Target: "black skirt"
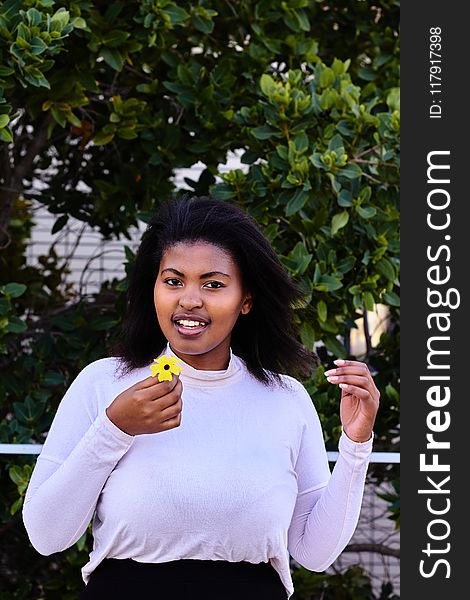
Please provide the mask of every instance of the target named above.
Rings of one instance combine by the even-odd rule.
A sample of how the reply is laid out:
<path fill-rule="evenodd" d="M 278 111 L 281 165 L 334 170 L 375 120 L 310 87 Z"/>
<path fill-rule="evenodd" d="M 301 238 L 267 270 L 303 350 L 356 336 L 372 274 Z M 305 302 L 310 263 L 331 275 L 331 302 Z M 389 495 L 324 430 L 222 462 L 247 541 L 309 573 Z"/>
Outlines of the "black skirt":
<path fill-rule="evenodd" d="M 109 598 L 115 600 L 138 600 L 142 599 L 165 600 L 287 600 L 287 592 L 277 573 L 269 563 L 236 562 L 186 559 L 162 563 L 140 563 L 131 559 L 104 559 L 91 574 L 89 581 L 81 593 L 80 600 L 105 600 Z"/>

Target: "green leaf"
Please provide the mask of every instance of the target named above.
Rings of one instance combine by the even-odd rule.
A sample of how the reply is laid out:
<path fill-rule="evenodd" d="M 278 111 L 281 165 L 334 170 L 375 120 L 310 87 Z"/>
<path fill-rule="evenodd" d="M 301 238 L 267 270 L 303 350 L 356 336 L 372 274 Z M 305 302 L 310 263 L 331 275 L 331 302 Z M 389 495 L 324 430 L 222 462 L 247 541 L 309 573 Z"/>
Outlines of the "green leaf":
<path fill-rule="evenodd" d="M 172 25 L 177 25 L 181 24 L 185 21 L 191 17 L 183 8 L 179 7 L 174 4 L 170 4 L 162 10 L 162 14 L 166 14 L 170 19 Z"/>
<path fill-rule="evenodd" d="M 37 55 L 38 55 L 42 53 L 47 49 L 47 45 L 45 43 L 41 38 L 37 37 L 33 37 L 31 40 L 31 50 L 32 54 Z"/>
<path fill-rule="evenodd" d="M 331 86 L 334 82 L 336 78 L 334 71 L 330 68 L 326 67 L 321 71 L 319 79 L 319 83 L 322 88 L 326 88 Z"/>
<path fill-rule="evenodd" d="M 214 22 L 210 19 L 204 18 L 200 15 L 196 14 L 192 14 L 192 22 L 195 28 L 199 31 L 205 34 L 211 34 L 214 29 Z"/>
<path fill-rule="evenodd" d="M 116 284 L 115 289 L 120 292 L 124 292 L 128 290 L 129 285 L 127 280 L 123 280 Z"/>
<path fill-rule="evenodd" d="M 320 291 L 329 292 L 334 291 L 343 287 L 341 280 L 336 277 L 324 274 L 320 276 L 317 283 L 314 283 L 314 289 Z"/>
<path fill-rule="evenodd" d="M 65 28 L 68 23 L 70 19 L 70 15 L 68 11 L 63 7 L 61 7 L 52 15 L 51 20 L 51 31 L 57 31 L 61 32 Z"/>
<path fill-rule="evenodd" d="M 353 197 L 350 191 L 344 189 L 340 191 L 340 192 L 337 199 L 339 206 L 344 207 L 348 207 L 352 206 L 353 202 Z"/>
<path fill-rule="evenodd" d="M 2 316 L 6 315 L 9 311 L 11 307 L 11 305 L 9 301 L 5 298 L 0 298 L 0 316 Z M 5 321 L 5 326 L 7 322 L 8 321 Z"/>
<path fill-rule="evenodd" d="M 51 230 L 51 234 L 54 234 L 61 230 L 67 223 L 69 219 L 69 215 L 66 214 L 59 217 L 54 224 Z"/>
<path fill-rule="evenodd" d="M 383 299 L 388 305 L 399 307 L 400 305 L 400 298 L 396 293 L 392 292 L 385 292 L 383 295 Z"/>
<path fill-rule="evenodd" d="M 336 269 L 343 274 L 347 273 L 348 272 L 354 267 L 356 260 L 357 259 L 353 256 L 348 256 L 342 260 L 336 265 Z"/>
<path fill-rule="evenodd" d="M 236 195 L 235 191 L 231 185 L 226 183 L 221 183 L 211 187 L 211 192 L 214 196 L 220 200 L 229 200 L 235 197 Z"/>
<path fill-rule="evenodd" d="M 267 74 L 263 74 L 260 79 L 260 87 L 262 91 L 265 96 L 270 97 L 272 93 L 276 90 L 276 85 L 273 78 L 269 75 Z"/>
<path fill-rule="evenodd" d="M 119 72 L 122 70 L 124 62 L 121 54 L 118 50 L 111 48 L 106 48 L 102 47 L 101 50 L 101 54 L 103 58 L 108 65 L 115 70 Z"/>
<path fill-rule="evenodd" d="M 365 309 L 370 312 L 373 312 L 375 307 L 375 302 L 374 297 L 371 292 L 367 291 L 365 291 L 362 295 L 362 297 Z"/>
<path fill-rule="evenodd" d="M 296 149 L 299 154 L 303 154 L 309 147 L 309 139 L 306 133 L 304 131 L 294 136 L 293 141 Z"/>
<path fill-rule="evenodd" d="M 118 136 L 123 139 L 129 140 L 134 139 L 138 137 L 138 134 L 135 129 L 135 126 L 130 126 L 132 127 L 127 127 L 118 129 L 117 132 Z"/>
<path fill-rule="evenodd" d="M 105 145 L 111 141 L 112 141 L 115 135 L 116 134 L 112 133 L 99 132 L 94 136 L 93 141 L 94 145 L 100 146 L 101 145 Z"/>
<path fill-rule="evenodd" d="M 371 197 L 372 193 L 372 188 L 369 186 L 364 186 L 361 190 L 359 194 L 359 200 L 363 203 L 365 203 L 369 201 Z"/>
<path fill-rule="evenodd" d="M 130 33 L 125 31 L 119 30 L 112 30 L 106 34 L 103 38 L 103 44 L 108 47 L 115 47 L 123 45 L 129 37 Z"/>
<path fill-rule="evenodd" d="M 51 106 L 51 114 L 53 118 L 61 127 L 65 127 L 67 122 L 65 117 L 62 112 L 58 110 L 59 109 L 55 106 Z"/>
<path fill-rule="evenodd" d="M 114 328 L 117 324 L 116 318 L 109 316 L 100 316 L 93 319 L 92 320 L 89 325 L 90 329 L 96 331 L 105 331 Z"/>
<path fill-rule="evenodd" d="M 47 371 L 44 376 L 44 384 L 54 386 L 61 385 L 61 386 L 65 384 L 65 378 L 63 374 L 59 372 L 49 371 Z"/>
<path fill-rule="evenodd" d="M 34 8 L 30 8 L 26 13 L 27 18 L 30 26 L 35 26 L 39 25 L 42 21 L 43 17 L 41 13 L 36 9 Z"/>
<path fill-rule="evenodd" d="M 23 503 L 23 497 L 19 497 L 11 506 L 10 509 L 10 513 L 12 516 L 18 512 L 21 508 Z"/>
<path fill-rule="evenodd" d="M 307 321 L 303 321 L 300 327 L 300 332 L 301 340 L 304 345 L 307 349 L 312 350 L 316 341 L 315 331 L 312 325 Z"/>
<path fill-rule="evenodd" d="M 279 233 L 279 224 L 277 223 L 272 223 L 263 229 L 264 236 L 272 243 L 278 235 Z"/>
<path fill-rule="evenodd" d="M 13 405 L 14 412 L 17 417 L 22 423 L 26 424 L 30 424 L 35 421 L 43 414 L 44 410 L 44 405 L 41 401 L 33 400 L 29 395 L 24 402 L 14 402 Z"/>
<path fill-rule="evenodd" d="M 389 107 L 394 111 L 399 111 L 400 109 L 400 89 L 399 87 L 395 87 L 390 89 L 387 95 L 386 101 Z"/>
<path fill-rule="evenodd" d="M 366 81 L 374 81 L 378 74 L 369 67 L 364 67 L 364 66 L 359 68 L 358 73 L 358 74 L 360 78 Z"/>
<path fill-rule="evenodd" d="M 345 210 L 340 213 L 335 214 L 332 218 L 331 225 L 331 230 L 332 236 L 336 234 L 338 230 L 345 226 L 349 220 L 349 212 Z"/>
<path fill-rule="evenodd" d="M 386 258 L 382 257 L 375 265 L 377 271 L 381 274 L 387 279 L 393 282 L 396 276 L 395 269 L 391 262 Z"/>
<path fill-rule="evenodd" d="M 398 402 L 400 398 L 399 392 L 397 390 L 391 383 L 388 383 L 385 389 L 387 396 L 393 400 L 394 402 Z"/>
<path fill-rule="evenodd" d="M 273 128 L 268 125 L 264 125 L 251 129 L 251 133 L 256 139 L 261 140 L 265 140 L 274 137 L 278 138 L 282 137 L 279 131 Z"/>
<path fill-rule="evenodd" d="M 87 25 L 86 20 L 80 17 L 74 17 L 71 21 L 72 26 L 76 29 L 87 29 Z"/>
<path fill-rule="evenodd" d="M 13 68 L 5 65 L 0 65 L 0 77 L 6 77 L 13 74 L 15 72 Z"/>
<path fill-rule="evenodd" d="M 85 531 L 76 543 L 77 550 L 80 552 L 83 551 L 86 545 L 87 533 L 87 531 Z"/>
<path fill-rule="evenodd" d="M 351 60 L 347 59 L 344 63 L 336 58 L 333 61 L 332 68 L 336 75 L 340 75 L 346 72 L 348 69 L 350 65 Z"/>
<path fill-rule="evenodd" d="M 353 298 L 353 304 L 354 308 L 358 310 L 362 310 L 363 308 L 363 304 L 360 295 L 354 295 Z"/>
<path fill-rule="evenodd" d="M 357 211 L 360 216 L 366 219 L 368 219 L 376 215 L 377 211 L 375 207 L 369 206 L 366 207 L 360 206 L 358 208 L 357 206 Z"/>
<path fill-rule="evenodd" d="M 305 11 L 301 9 L 296 11 L 295 11 L 297 19 L 299 23 L 301 30 L 306 32 L 310 31 L 310 23 L 307 15 Z"/>
<path fill-rule="evenodd" d="M 328 149 L 330 152 L 334 150 L 335 151 L 341 150 L 342 152 L 341 153 L 345 152 L 344 151 L 344 142 L 342 137 L 338 134 L 336 134 L 330 140 L 328 145 Z"/>
<path fill-rule="evenodd" d="M 0 140 L 5 141 L 3 142 L 9 143 L 13 142 L 13 136 L 11 131 L 9 128 L 5 128 L 0 130 Z"/>
<path fill-rule="evenodd" d="M 348 292 L 354 295 L 357 295 L 361 293 L 361 286 L 357 284 L 349 287 Z"/>
<path fill-rule="evenodd" d="M 10 117 L 6 114 L 0 114 L 0 128 L 3 128 L 7 126 L 10 121 Z"/>
<path fill-rule="evenodd" d="M 57 327 L 63 331 L 71 331 L 75 330 L 78 326 L 74 319 L 69 318 L 65 317 L 53 317 L 51 320 L 53 326 Z"/>
<path fill-rule="evenodd" d="M 27 330 L 27 324 L 19 318 L 15 316 L 11 316 L 10 318 L 9 316 L 9 322 L 5 329 L 9 332 L 12 333 L 22 333 Z"/>
<path fill-rule="evenodd" d="M 37 87 L 43 87 L 47 89 L 51 89 L 50 84 L 46 78 L 42 75 L 38 76 L 33 76 L 26 74 L 25 79 L 34 86 Z"/>
<path fill-rule="evenodd" d="M 347 353 L 343 343 L 339 341 L 336 337 L 331 335 L 327 335 L 324 340 L 324 343 L 327 349 L 336 357 L 345 359 L 347 357 Z"/>
<path fill-rule="evenodd" d="M 19 297 L 24 294 L 27 288 L 25 284 L 11 282 L 2 287 L 1 290 L 7 297 L 15 298 Z"/>
<path fill-rule="evenodd" d="M 327 319 L 327 305 L 325 301 L 321 300 L 317 303 L 317 308 L 318 316 L 320 321 L 325 322 Z"/>
<path fill-rule="evenodd" d="M 26 43 L 24 47 L 28 47 L 28 44 L 31 38 L 31 32 L 29 28 L 23 23 L 19 23 L 18 25 L 17 32 L 17 43 L 19 43 L 20 38 L 23 42 L 27 42 Z"/>
<path fill-rule="evenodd" d="M 298 189 L 295 193 L 286 206 L 285 213 L 287 217 L 290 217 L 302 209 L 305 204 L 309 198 L 310 192 L 302 189 Z"/>
<path fill-rule="evenodd" d="M 9 476 L 12 481 L 18 486 L 22 483 L 24 478 L 23 473 L 23 472 L 20 466 L 16 465 L 15 465 L 9 468 Z"/>
<path fill-rule="evenodd" d="M 334 175 L 333 174 L 333 173 L 328 172 L 327 175 L 331 183 L 333 190 L 338 195 L 341 189 L 341 185 Z"/>
<path fill-rule="evenodd" d="M 293 250 L 289 254 L 288 259 L 293 262 L 296 274 L 302 275 L 308 267 L 313 257 L 313 255 L 308 252 L 306 247 L 302 241 L 298 241 Z"/>
<path fill-rule="evenodd" d="M 359 178 L 362 174 L 362 172 L 360 168 L 357 164 L 353 163 L 347 165 L 343 168 L 339 170 L 337 174 L 348 179 L 355 179 Z"/>

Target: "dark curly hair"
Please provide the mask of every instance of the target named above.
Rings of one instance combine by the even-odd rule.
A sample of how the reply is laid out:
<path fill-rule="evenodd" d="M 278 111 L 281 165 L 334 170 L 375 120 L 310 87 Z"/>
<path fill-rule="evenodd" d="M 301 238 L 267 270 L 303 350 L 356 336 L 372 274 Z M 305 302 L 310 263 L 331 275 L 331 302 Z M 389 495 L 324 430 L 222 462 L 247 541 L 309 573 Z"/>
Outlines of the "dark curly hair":
<path fill-rule="evenodd" d="M 232 332 L 231 345 L 233 352 L 244 360 L 250 373 L 264 384 L 280 383 L 280 373 L 301 377 L 308 376 L 319 362 L 317 356 L 300 343 L 298 329 L 293 317 L 293 306 L 304 298 L 304 293 L 292 280 L 268 241 L 252 218 L 238 207 L 210 197 L 186 195 L 162 204 L 150 221 L 141 241 L 131 273 L 127 296 L 127 309 L 118 343 L 113 349 L 114 355 L 120 357 L 124 372 L 147 365 L 166 348 L 167 341 L 160 328 L 154 308 L 153 291 L 163 253 L 174 244 L 184 241 L 205 241 L 227 251 L 240 268 L 244 286 L 252 293 L 253 303 L 252 310 L 237 321 Z"/>

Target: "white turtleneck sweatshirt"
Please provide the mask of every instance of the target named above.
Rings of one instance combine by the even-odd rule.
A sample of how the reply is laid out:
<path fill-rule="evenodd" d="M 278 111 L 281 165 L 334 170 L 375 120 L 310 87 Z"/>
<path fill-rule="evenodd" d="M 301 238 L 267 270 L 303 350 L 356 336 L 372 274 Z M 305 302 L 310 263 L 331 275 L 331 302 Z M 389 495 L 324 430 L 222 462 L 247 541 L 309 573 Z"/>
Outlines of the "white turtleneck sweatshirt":
<path fill-rule="evenodd" d="M 131 436 L 114 425 L 104 411 L 118 394 L 151 374 L 148 366 L 120 376 L 117 358 L 105 358 L 89 364 L 77 376 L 62 399 L 34 469 L 24 502 L 23 520 L 33 547 L 44 556 L 70 548 L 83 535 L 91 519 L 94 542 L 87 564 L 81 569 L 84 583 L 103 558 L 130 559 L 144 563 L 157 563 L 185 559 L 270 562 L 286 588 L 286 599 L 294 593 L 288 554 L 308 570 L 323 571 L 338 557 L 350 539 L 357 525 L 372 442 L 354 443 L 343 432 L 339 444 L 339 457 L 330 475 L 321 426 L 310 396 L 298 380 L 282 375 L 284 386 L 267 387 L 248 373 L 244 361 L 232 354 L 226 371 L 200 371 L 182 362 L 183 404 L 181 426 L 164 432 Z M 168 345 L 164 353 L 175 356 Z"/>

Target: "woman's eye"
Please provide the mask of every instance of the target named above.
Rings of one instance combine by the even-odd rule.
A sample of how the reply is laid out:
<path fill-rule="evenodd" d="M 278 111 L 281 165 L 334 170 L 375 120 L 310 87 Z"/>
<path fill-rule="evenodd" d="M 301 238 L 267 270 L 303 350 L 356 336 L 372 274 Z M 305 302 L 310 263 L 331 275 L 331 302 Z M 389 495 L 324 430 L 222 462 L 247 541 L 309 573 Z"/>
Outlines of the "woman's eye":
<path fill-rule="evenodd" d="M 218 289 L 224 287 L 224 285 L 220 282 L 214 281 L 210 281 L 205 284 L 204 287 L 208 287 L 211 289 Z"/>
<path fill-rule="evenodd" d="M 176 286 L 180 284 L 180 282 L 178 279 L 174 278 L 168 278 L 163 282 L 171 286 Z"/>

